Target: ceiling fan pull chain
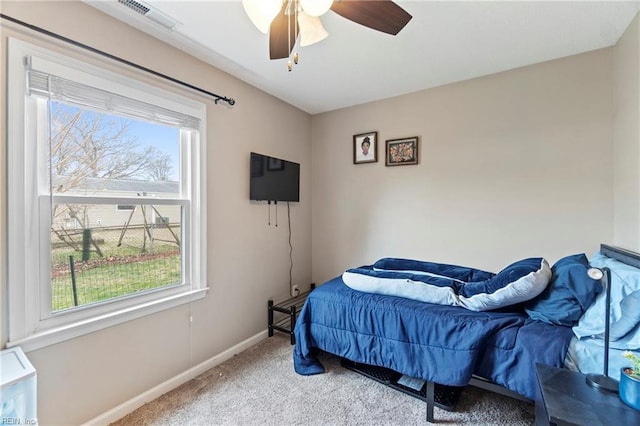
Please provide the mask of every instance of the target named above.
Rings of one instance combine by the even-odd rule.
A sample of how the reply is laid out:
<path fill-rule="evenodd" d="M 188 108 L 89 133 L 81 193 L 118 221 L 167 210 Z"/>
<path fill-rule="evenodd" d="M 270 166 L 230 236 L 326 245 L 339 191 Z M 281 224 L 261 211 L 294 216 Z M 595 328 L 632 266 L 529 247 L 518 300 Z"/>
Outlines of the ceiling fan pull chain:
<path fill-rule="evenodd" d="M 292 1 L 296 2 L 294 1 L 296 0 L 290 0 L 288 1 L 287 12 L 288 12 L 287 21 L 288 37 L 287 38 L 288 46 L 291 46 L 291 21 L 290 17 L 291 11 L 291 5 Z M 292 70 L 292 65 L 291 56 L 289 52 L 289 58 L 287 64 L 287 68 L 290 73 Z"/>
<path fill-rule="evenodd" d="M 299 0 L 294 0 L 294 31 L 294 38 L 298 33 L 298 22 Z M 297 65 L 299 60 L 299 56 L 297 51 L 296 50 L 293 56 L 294 60 L 294 64 L 296 64 Z M 294 40 L 294 47 L 295 49 L 296 40 Z"/>
<path fill-rule="evenodd" d="M 285 13 L 288 15 L 287 21 L 288 37 L 288 45 L 292 47 L 291 28 L 291 14 L 294 18 L 294 35 L 293 46 L 295 47 L 296 40 L 295 39 L 296 35 L 298 32 L 298 16 L 299 0 L 288 0 L 287 8 Z M 299 56 L 297 51 L 293 53 L 293 55 L 289 52 L 289 59 L 287 63 L 287 70 L 291 72 L 294 64 L 298 64 L 299 60 Z"/>

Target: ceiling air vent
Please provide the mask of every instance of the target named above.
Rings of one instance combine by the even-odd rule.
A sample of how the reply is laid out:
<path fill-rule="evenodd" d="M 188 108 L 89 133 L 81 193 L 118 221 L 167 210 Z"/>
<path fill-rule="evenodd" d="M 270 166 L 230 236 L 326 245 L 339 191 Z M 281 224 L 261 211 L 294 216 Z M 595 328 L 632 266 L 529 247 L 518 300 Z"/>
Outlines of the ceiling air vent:
<path fill-rule="evenodd" d="M 140 3 L 133 0 L 118 0 L 118 2 L 138 13 L 142 15 L 145 15 L 150 12 L 151 9 Z"/>
<path fill-rule="evenodd" d="M 132 0 L 118 0 L 118 4 L 119 3 L 133 11 L 150 19 L 168 29 L 174 30 L 179 23 L 174 19 L 156 9 L 152 9 L 150 6 L 138 1 Z"/>

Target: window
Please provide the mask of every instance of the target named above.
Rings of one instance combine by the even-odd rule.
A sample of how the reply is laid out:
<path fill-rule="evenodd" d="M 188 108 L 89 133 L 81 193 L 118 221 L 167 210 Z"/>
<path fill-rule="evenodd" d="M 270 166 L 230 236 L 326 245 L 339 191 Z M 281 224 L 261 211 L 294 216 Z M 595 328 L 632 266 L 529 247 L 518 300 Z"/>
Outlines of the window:
<path fill-rule="evenodd" d="M 10 343 L 36 348 L 115 324 L 204 296 L 206 275 L 205 219 L 204 133 L 205 111 L 204 104 L 11 38 L 9 48 L 9 235 Z"/>

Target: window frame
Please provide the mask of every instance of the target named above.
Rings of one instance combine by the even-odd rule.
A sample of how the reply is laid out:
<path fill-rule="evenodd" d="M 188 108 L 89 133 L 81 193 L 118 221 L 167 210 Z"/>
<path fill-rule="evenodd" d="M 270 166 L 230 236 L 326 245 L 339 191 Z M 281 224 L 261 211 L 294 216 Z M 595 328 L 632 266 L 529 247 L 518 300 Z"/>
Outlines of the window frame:
<path fill-rule="evenodd" d="M 28 351 L 63 341 L 202 298 L 207 294 L 206 243 L 206 107 L 203 103 L 125 75 L 126 71 L 119 67 L 114 73 L 112 64 L 103 68 L 10 37 L 8 50 L 7 125 L 8 147 L 7 189 L 8 211 L 8 286 L 9 336 L 8 347 L 19 345 Z M 181 157 L 181 184 L 178 197 L 141 199 L 126 196 L 104 197 L 48 193 L 48 173 L 42 171 L 43 147 L 37 143 L 49 131 L 39 124 L 46 121 L 46 108 L 42 108 L 42 101 L 27 94 L 27 58 L 36 58 L 51 67 L 56 75 L 60 73 L 92 86 L 122 94 L 149 103 L 185 113 L 200 120 L 198 132 L 180 131 L 180 143 L 183 149 Z M 50 249 L 51 203 L 73 203 L 80 201 L 93 204 L 115 204 L 180 205 L 182 209 L 182 283 L 51 313 Z M 38 259 L 34 263 L 34 252 Z"/>

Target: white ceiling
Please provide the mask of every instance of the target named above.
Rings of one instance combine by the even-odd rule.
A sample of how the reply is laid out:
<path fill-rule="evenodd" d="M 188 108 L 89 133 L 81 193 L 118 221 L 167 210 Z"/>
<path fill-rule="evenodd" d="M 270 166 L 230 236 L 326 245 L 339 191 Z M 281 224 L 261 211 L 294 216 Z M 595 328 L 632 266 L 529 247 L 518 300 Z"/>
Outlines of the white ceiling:
<path fill-rule="evenodd" d="M 89 4 L 201 59 L 311 114 L 315 114 L 429 88 L 614 45 L 640 9 L 640 1 L 465 1 L 395 1 L 414 17 L 396 37 L 363 27 L 330 11 L 321 18 L 330 36 L 318 44 L 298 49 L 300 61 L 291 72 L 287 72 L 286 59 L 270 61 L 268 55 L 268 37 L 257 30 L 246 15 L 240 1 L 212 1 L 136 0 L 178 21 L 177 27 L 172 31 L 112 0 L 83 0 Z M 225 93 L 224 87 L 213 87 L 208 89 L 225 96 L 233 97 L 233 93 Z"/>

